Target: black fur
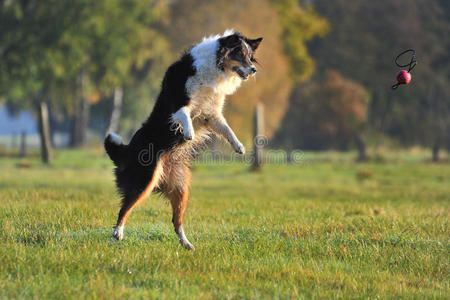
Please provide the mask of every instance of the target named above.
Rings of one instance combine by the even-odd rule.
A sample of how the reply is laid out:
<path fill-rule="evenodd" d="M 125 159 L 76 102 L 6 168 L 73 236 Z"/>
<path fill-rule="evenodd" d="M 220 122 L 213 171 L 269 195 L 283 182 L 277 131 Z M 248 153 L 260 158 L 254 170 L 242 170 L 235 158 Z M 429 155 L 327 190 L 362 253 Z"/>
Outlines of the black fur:
<path fill-rule="evenodd" d="M 105 140 L 104 142 L 104 146 L 107 153 L 116 166 L 116 167 L 120 169 L 121 168 L 124 154 L 126 154 L 126 146 L 122 144 L 119 145 L 114 143 L 112 140 L 112 136 L 108 135 Z"/>
<path fill-rule="evenodd" d="M 147 120 L 143 123 L 141 128 L 135 133 L 128 145 L 118 145 L 111 143 L 109 136 L 105 139 L 105 147 L 106 151 L 115 164 L 116 183 L 120 193 L 123 195 L 123 202 L 141 193 L 146 187 L 152 176 L 159 155 L 166 152 L 177 145 L 185 141 L 181 133 L 171 128 L 170 119 L 171 115 L 181 108 L 189 103 L 189 98 L 186 93 L 185 86 L 187 79 L 191 76 L 195 75 L 195 69 L 193 66 L 193 57 L 187 52 L 176 62 L 169 67 L 163 79 L 161 91 L 158 97 L 152 112 Z"/>

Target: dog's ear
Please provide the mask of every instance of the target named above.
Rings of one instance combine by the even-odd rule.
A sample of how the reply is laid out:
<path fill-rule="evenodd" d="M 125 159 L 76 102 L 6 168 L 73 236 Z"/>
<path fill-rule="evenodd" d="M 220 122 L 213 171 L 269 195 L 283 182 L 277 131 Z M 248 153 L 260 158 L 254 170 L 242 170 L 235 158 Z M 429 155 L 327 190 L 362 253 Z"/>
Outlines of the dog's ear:
<path fill-rule="evenodd" d="M 260 38 L 254 39 L 246 39 L 246 43 L 251 47 L 254 52 L 258 47 L 260 43 L 263 39 L 261 36 Z"/>
<path fill-rule="evenodd" d="M 237 34 L 234 34 L 227 36 L 220 39 L 220 44 L 221 48 L 226 48 L 231 49 L 237 46 L 239 43 L 240 42 L 239 37 Z"/>

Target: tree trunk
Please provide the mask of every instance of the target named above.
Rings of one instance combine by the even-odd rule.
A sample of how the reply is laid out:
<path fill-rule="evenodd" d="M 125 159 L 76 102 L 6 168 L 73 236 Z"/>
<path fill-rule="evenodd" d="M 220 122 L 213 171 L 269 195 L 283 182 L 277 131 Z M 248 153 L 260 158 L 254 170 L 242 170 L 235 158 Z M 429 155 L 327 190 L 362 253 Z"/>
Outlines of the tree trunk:
<path fill-rule="evenodd" d="M 366 150 L 365 142 L 363 137 L 362 134 L 358 134 L 356 137 L 356 144 L 358 152 L 358 156 L 357 160 L 358 162 L 362 162 L 367 161 L 367 157 Z"/>
<path fill-rule="evenodd" d="M 435 162 L 439 162 L 440 158 L 439 160 L 440 145 L 440 141 L 438 139 L 434 144 L 432 150 L 432 161 Z"/>
<path fill-rule="evenodd" d="M 54 117 L 50 107 L 49 114 L 50 134 L 50 139 L 52 148 L 55 148 L 56 146 L 56 134 L 54 129 L 58 127 L 58 126 L 57 122 L 56 122 L 53 117 Z"/>
<path fill-rule="evenodd" d="M 89 108 L 90 106 L 88 100 L 84 98 L 78 102 L 73 121 L 72 133 L 71 146 L 76 147 L 82 146 L 86 143 L 87 137 L 88 124 L 89 116 Z"/>
<path fill-rule="evenodd" d="M 21 134 L 20 144 L 20 148 L 19 157 L 21 158 L 25 158 L 26 156 L 27 149 L 26 142 L 26 133 L 24 130 Z"/>
<path fill-rule="evenodd" d="M 47 104 L 45 102 L 41 102 L 39 108 L 39 131 L 40 135 L 41 153 L 42 161 L 47 164 L 50 163 L 52 155 L 51 156 L 52 148 L 51 150 L 50 132 L 49 127 L 48 108 Z"/>
<path fill-rule="evenodd" d="M 106 132 L 107 134 L 110 133 L 114 133 L 118 131 L 119 127 L 119 123 L 121 115 L 122 106 L 123 100 L 123 88 L 121 87 L 116 87 L 114 90 L 113 103 L 113 107 L 109 124 L 108 128 Z"/>
<path fill-rule="evenodd" d="M 17 147 L 17 135 L 14 131 L 11 137 L 11 148 L 14 149 Z"/>
<path fill-rule="evenodd" d="M 73 122 L 71 142 L 71 147 L 77 147 L 82 146 L 86 143 L 88 127 L 90 106 L 85 94 L 87 82 L 87 78 L 86 74 L 83 70 L 77 81 L 77 100 Z"/>
<path fill-rule="evenodd" d="M 262 167 L 263 161 L 263 148 L 266 142 L 266 138 L 264 134 L 264 108 L 263 104 L 258 104 L 255 109 L 254 116 L 254 134 L 253 143 L 254 147 L 253 152 L 253 161 L 252 170 L 258 170 Z"/>

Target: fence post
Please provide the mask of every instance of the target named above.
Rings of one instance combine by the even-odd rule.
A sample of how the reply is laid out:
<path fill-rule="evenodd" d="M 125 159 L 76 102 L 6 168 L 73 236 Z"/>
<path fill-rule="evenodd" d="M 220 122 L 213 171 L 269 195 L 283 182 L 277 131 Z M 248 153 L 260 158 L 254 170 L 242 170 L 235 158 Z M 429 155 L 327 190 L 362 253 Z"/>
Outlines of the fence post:
<path fill-rule="evenodd" d="M 253 135 L 253 161 L 252 170 L 258 170 L 262 167 L 263 161 L 263 148 L 266 141 L 266 138 L 264 134 L 264 108 L 263 104 L 259 103 L 255 108 L 254 114 Z"/>
<path fill-rule="evenodd" d="M 48 113 L 48 107 L 46 103 L 45 102 L 41 102 L 39 108 L 39 124 L 41 144 L 41 153 L 42 159 L 44 163 L 50 163 L 51 157 L 51 150 L 50 133 Z"/>

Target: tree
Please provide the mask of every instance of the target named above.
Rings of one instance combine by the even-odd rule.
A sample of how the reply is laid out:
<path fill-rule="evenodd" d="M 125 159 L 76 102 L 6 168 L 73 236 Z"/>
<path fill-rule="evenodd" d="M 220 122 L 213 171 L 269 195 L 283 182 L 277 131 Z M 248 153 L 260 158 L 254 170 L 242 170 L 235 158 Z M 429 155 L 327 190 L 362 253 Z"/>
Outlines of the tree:
<path fill-rule="evenodd" d="M 297 0 L 270 0 L 277 10 L 280 17 L 281 29 L 281 38 L 283 45 L 284 51 L 290 62 L 291 76 L 296 83 L 304 82 L 311 77 L 315 69 L 315 64 L 313 59 L 310 55 L 306 43 L 317 37 L 323 37 L 329 30 L 329 26 L 327 21 L 316 13 L 312 5 L 305 5 L 302 8 Z"/>
<path fill-rule="evenodd" d="M 58 59 L 47 59 L 51 55 L 63 33 L 75 17 L 73 10 L 65 15 L 65 9 L 70 6 L 70 1 L 48 1 L 44 3 L 36 1 L 0 1 L 0 58 L 0 97 L 4 99 L 10 107 L 23 108 L 27 107 L 37 111 L 41 121 L 40 133 L 44 151 L 49 151 L 50 140 L 45 132 L 48 124 L 43 124 L 49 118 L 45 118 L 46 108 L 45 104 L 50 102 L 49 94 L 52 82 L 57 79 Z M 47 163 L 50 159 L 44 159 Z"/>
<path fill-rule="evenodd" d="M 79 63 L 76 73 L 77 79 L 81 84 L 77 85 L 75 102 L 74 135 L 73 144 L 78 145 L 84 142 L 88 121 L 88 115 L 90 103 L 95 102 L 103 95 L 112 96 L 113 102 L 113 111 L 111 120 L 116 123 L 111 129 L 117 128 L 120 117 L 120 111 L 124 87 L 143 79 L 149 72 L 150 67 L 154 61 L 163 61 L 167 50 L 167 44 L 154 27 L 164 17 L 165 7 L 164 2 L 155 0 L 140 1 L 136 0 L 118 1 L 104 1 L 87 1 L 85 9 L 80 11 L 83 22 L 72 28 L 66 34 L 67 38 L 65 41 L 71 51 L 68 55 L 80 56 Z"/>
<path fill-rule="evenodd" d="M 0 41 L 2 46 L 0 50 L 0 96 L 11 105 L 24 108 L 39 107 L 41 102 L 46 101 L 55 109 L 59 108 L 74 116 L 73 143 L 78 145 L 83 143 L 87 129 L 90 103 L 97 101 L 104 94 L 112 94 L 113 90 L 134 82 L 136 73 L 149 73 L 148 69 L 151 61 L 165 57 L 166 43 L 153 27 L 164 15 L 164 2 L 156 0 L 141 1 L 137 0 L 113 1 L 104 0 L 94 1 L 82 0 L 14 1 L 0 1 Z"/>
<path fill-rule="evenodd" d="M 362 86 L 350 80 L 343 78 L 338 71 L 328 70 L 324 76 L 318 75 L 319 79 L 307 84 L 297 86 L 291 96 L 290 108 L 283 121 L 273 141 L 279 145 L 295 148 L 314 150 L 322 150 L 332 148 L 346 151 L 354 141 L 357 145 L 359 152 L 358 160 L 365 160 L 366 156 L 363 135 L 367 119 L 367 112 L 369 101 L 369 94 Z"/>

